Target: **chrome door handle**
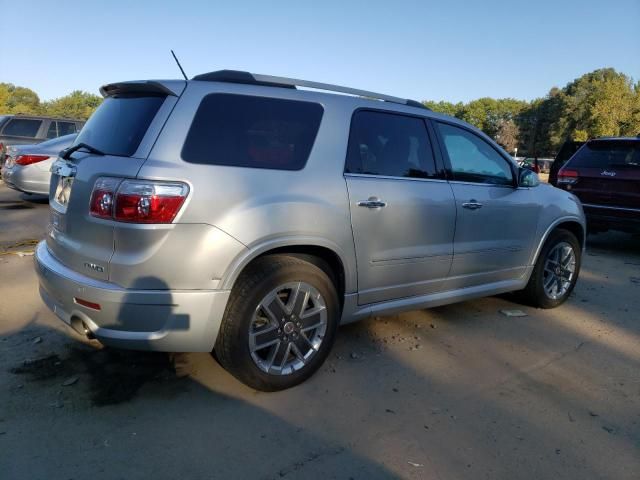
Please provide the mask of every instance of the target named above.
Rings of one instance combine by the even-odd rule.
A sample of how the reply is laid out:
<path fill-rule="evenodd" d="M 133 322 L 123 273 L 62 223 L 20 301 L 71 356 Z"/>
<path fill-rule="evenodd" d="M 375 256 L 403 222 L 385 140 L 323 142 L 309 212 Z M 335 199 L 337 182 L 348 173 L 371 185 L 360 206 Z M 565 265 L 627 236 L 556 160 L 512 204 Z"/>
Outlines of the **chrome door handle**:
<path fill-rule="evenodd" d="M 462 204 L 463 208 L 466 208 L 471 210 L 475 210 L 483 207 L 483 204 L 476 201 L 476 200 L 473 199 L 468 202 Z"/>
<path fill-rule="evenodd" d="M 387 204 L 386 202 L 382 201 L 377 197 L 371 196 L 368 200 L 364 201 L 359 201 L 357 204 L 358 206 L 373 209 L 385 207 Z"/>

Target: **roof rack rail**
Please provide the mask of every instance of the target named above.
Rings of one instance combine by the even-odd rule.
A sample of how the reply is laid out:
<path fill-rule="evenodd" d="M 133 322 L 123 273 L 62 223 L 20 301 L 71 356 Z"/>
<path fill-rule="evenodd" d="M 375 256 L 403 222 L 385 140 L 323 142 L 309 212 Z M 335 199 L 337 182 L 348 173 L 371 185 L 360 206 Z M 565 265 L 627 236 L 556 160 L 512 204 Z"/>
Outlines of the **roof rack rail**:
<path fill-rule="evenodd" d="M 414 100 L 406 99 L 353 88 L 305 80 L 250 73 L 245 71 L 227 70 L 221 70 L 193 76 L 192 80 L 201 81 L 210 81 L 247 84 L 285 88 L 292 88 L 301 87 L 347 94 L 415 107 L 421 108 L 429 110 L 425 105 Z"/>

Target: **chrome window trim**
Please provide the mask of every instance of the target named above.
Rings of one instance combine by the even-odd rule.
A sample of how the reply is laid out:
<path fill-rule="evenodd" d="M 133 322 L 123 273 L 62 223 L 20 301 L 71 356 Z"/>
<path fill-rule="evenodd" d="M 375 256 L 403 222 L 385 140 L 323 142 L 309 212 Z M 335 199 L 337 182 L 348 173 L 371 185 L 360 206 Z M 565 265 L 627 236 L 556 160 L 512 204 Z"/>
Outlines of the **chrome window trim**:
<path fill-rule="evenodd" d="M 418 178 L 410 177 L 402 177 L 381 175 L 369 174 L 343 173 L 344 177 L 365 178 L 385 179 L 390 180 L 402 180 L 409 181 L 428 182 L 447 183 L 447 180 L 443 179 Z"/>
<path fill-rule="evenodd" d="M 520 187 L 517 187 L 517 188 L 512 185 L 495 184 L 491 184 L 476 182 L 469 182 L 457 180 L 449 180 L 450 185 L 451 184 L 469 185 L 489 187 L 507 188 L 513 190 L 520 189 Z M 530 187 L 523 187 L 521 188 L 527 189 Z"/>

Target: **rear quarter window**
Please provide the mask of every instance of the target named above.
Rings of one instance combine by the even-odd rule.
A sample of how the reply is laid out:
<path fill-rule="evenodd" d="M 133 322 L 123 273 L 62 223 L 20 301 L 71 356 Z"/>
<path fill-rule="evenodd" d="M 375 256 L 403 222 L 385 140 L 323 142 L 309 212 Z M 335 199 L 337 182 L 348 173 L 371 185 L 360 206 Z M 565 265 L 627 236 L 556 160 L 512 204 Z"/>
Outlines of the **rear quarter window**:
<path fill-rule="evenodd" d="M 283 170 L 299 170 L 304 168 L 316 137 L 323 113 L 323 107 L 317 103 L 251 96 L 227 94 L 210 94 L 203 99 L 196 113 L 182 150 L 182 157 L 184 161 L 192 163 Z"/>

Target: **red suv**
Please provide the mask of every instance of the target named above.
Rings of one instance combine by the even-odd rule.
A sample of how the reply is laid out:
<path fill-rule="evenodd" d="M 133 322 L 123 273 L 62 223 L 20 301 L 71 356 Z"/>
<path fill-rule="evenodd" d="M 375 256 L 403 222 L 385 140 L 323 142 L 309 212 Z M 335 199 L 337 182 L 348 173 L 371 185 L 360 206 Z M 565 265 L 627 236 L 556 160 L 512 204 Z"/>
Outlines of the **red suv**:
<path fill-rule="evenodd" d="M 640 233 L 640 137 L 600 138 L 589 141 L 577 151 L 558 173 L 557 187 L 574 193 L 582 202 L 587 219 L 590 233 L 604 232 L 610 229 L 633 233 Z"/>

